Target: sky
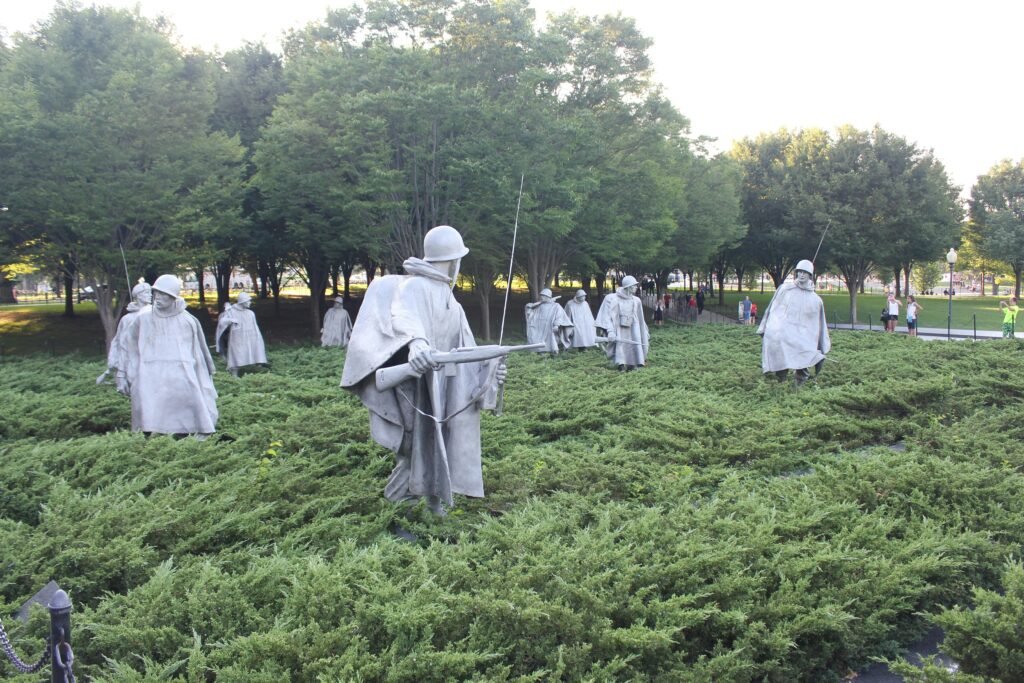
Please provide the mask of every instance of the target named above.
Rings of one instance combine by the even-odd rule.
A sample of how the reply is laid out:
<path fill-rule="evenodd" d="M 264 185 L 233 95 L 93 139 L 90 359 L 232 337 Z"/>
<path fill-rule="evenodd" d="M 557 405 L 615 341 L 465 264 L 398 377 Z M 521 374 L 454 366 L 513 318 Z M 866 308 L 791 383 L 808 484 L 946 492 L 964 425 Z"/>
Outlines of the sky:
<path fill-rule="evenodd" d="M 655 79 L 690 122 L 692 134 L 715 138 L 712 151 L 727 151 L 734 140 L 784 128 L 823 128 L 829 130 L 848 123 L 865 130 L 877 125 L 934 152 L 953 182 L 968 192 L 975 179 L 1003 159 L 1024 160 L 1024 136 L 1020 129 L 1024 90 L 1020 85 L 1019 27 L 1024 24 L 1024 1 L 1002 0 L 690 0 L 532 0 L 538 16 L 573 9 L 585 14 L 621 13 L 634 18 L 642 33 L 655 41 L 650 51 Z M 354 0 L 107 0 L 95 4 L 139 8 L 144 16 L 166 15 L 174 23 L 183 45 L 224 52 L 249 41 L 262 41 L 276 50 L 283 32 L 324 18 L 328 7 L 350 5 Z M 28 31 L 52 11 L 54 0 L 6 0 L 0 19 L 3 34 Z"/>

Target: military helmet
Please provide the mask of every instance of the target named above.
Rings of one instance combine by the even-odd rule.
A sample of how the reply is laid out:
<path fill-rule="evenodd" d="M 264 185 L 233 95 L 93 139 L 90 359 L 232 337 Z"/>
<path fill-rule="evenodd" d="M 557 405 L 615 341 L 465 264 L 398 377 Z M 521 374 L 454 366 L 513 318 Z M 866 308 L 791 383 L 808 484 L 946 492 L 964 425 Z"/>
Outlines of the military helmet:
<path fill-rule="evenodd" d="M 434 228 L 427 232 L 423 240 L 424 252 L 424 260 L 429 262 L 450 261 L 464 257 L 470 251 L 465 246 L 459 232 L 451 226 L 443 225 Z"/>
<path fill-rule="evenodd" d="M 812 275 L 814 274 L 814 266 L 812 262 L 808 260 L 804 259 L 804 260 L 799 261 L 794 270 L 800 271 L 804 271 Z"/>
<path fill-rule="evenodd" d="M 621 282 L 621 287 L 626 288 L 635 286 L 639 283 L 634 276 L 628 275 L 623 278 Z"/>
<path fill-rule="evenodd" d="M 172 274 L 165 274 L 158 277 L 152 286 L 152 289 L 172 296 L 176 298 L 180 298 L 181 282 L 179 278 Z"/>

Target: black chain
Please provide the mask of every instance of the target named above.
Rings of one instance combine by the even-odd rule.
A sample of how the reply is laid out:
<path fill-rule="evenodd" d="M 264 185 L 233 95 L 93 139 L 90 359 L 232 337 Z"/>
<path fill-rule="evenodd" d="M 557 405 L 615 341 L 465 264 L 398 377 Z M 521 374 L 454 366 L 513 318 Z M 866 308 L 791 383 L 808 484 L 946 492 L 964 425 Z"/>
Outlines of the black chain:
<path fill-rule="evenodd" d="M 60 669 L 63 675 L 63 683 L 75 683 L 75 677 L 73 673 L 73 666 L 74 656 L 70 644 L 65 641 L 63 627 L 59 631 L 60 641 L 53 649 L 53 655 L 56 668 Z"/>
<path fill-rule="evenodd" d="M 45 649 L 39 660 L 33 664 L 25 664 L 18 656 L 15 652 L 10 642 L 2 623 L 0 621 L 0 645 L 7 657 L 16 669 L 20 672 L 26 674 L 34 673 L 40 670 L 49 660 L 51 653 L 49 639 Z"/>

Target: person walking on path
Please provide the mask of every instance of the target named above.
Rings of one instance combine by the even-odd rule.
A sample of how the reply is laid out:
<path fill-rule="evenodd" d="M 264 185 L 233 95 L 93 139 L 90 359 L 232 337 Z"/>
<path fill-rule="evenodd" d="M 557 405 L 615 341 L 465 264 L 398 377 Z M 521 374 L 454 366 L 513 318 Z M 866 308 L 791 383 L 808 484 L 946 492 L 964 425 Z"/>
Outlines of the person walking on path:
<path fill-rule="evenodd" d="M 745 296 L 742 302 L 742 316 L 743 324 L 747 325 L 751 325 L 751 310 L 752 302 L 749 297 L 750 296 Z"/>
<path fill-rule="evenodd" d="M 698 315 L 702 314 L 704 309 L 705 299 L 704 286 L 702 285 L 698 290 L 696 296 L 696 300 L 698 311 Z"/>
<path fill-rule="evenodd" d="M 917 337 L 917 320 L 920 312 L 923 311 L 923 307 L 917 302 L 915 296 L 909 295 L 906 307 L 906 320 L 909 336 Z"/>
<path fill-rule="evenodd" d="M 1013 338 L 1015 335 L 1015 322 L 1019 309 L 1016 297 L 1012 297 L 1009 301 L 1000 301 L 1000 307 L 1003 311 L 1002 334 L 1002 338 Z"/>
<path fill-rule="evenodd" d="M 661 327 L 663 323 L 664 313 L 664 309 L 661 299 L 657 300 L 655 309 L 653 315 L 653 321 L 656 326 Z"/>
<path fill-rule="evenodd" d="M 698 315 L 698 306 L 697 302 L 696 297 L 691 297 L 688 303 L 688 310 L 689 320 L 696 323 Z"/>
<path fill-rule="evenodd" d="M 757 306 L 755 302 L 752 302 L 750 309 L 750 325 L 757 325 Z"/>

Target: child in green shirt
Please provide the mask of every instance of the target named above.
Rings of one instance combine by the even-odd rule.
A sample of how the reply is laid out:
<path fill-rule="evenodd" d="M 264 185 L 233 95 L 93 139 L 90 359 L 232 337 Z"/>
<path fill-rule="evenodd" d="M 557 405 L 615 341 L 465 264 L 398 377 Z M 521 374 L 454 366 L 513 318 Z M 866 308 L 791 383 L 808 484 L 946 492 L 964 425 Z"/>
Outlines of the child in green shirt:
<path fill-rule="evenodd" d="M 1016 297 L 1012 297 L 1008 303 L 1005 301 L 1000 301 L 1000 308 L 1003 309 L 1004 314 L 1002 326 L 1002 336 L 1005 338 L 1012 338 L 1014 335 L 1015 322 L 1019 309 Z"/>

